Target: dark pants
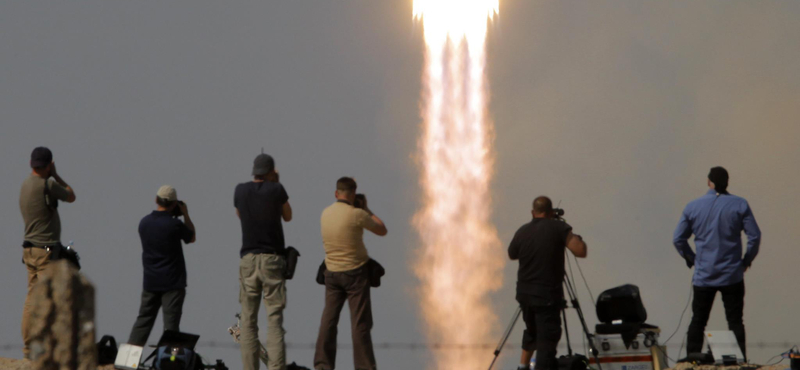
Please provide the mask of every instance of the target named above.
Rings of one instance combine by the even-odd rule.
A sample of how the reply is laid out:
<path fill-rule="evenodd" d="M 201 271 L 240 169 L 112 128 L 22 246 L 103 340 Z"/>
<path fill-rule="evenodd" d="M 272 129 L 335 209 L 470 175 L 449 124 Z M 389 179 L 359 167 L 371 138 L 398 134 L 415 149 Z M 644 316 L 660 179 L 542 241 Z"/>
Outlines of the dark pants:
<path fill-rule="evenodd" d="M 557 370 L 558 366 L 556 358 L 558 341 L 559 342 L 562 334 L 561 321 L 562 304 L 558 304 L 540 305 L 537 299 L 518 294 L 517 299 L 521 306 L 524 321 L 526 325 L 526 329 L 523 334 L 522 348 L 527 351 L 536 351 L 536 369 L 551 370 Z"/>
<path fill-rule="evenodd" d="M 694 287 L 694 297 L 692 305 L 693 315 L 687 334 L 687 353 L 697 353 L 702 352 L 702 348 L 704 341 L 704 331 L 707 324 L 716 294 L 718 291 L 722 294 L 722 298 L 729 330 L 733 332 L 744 356 L 746 357 L 745 334 L 745 330 L 743 322 L 743 317 L 745 286 L 743 280 L 741 283 L 720 287 Z"/>
<path fill-rule="evenodd" d="M 335 368 L 337 328 L 340 314 L 345 301 L 348 301 L 351 315 L 351 325 L 355 370 L 372 370 L 377 369 L 370 332 L 373 325 L 371 306 L 369 277 L 365 268 L 362 267 L 351 271 L 339 272 L 326 271 L 324 276 L 326 289 L 325 304 L 321 321 L 314 359 L 314 369 L 330 370 Z"/>
<path fill-rule="evenodd" d="M 141 297 L 141 304 L 138 317 L 134 325 L 128 341 L 129 344 L 144 346 L 147 341 L 158 314 L 159 308 L 163 310 L 164 331 L 168 330 L 179 331 L 179 326 L 182 313 L 182 308 L 186 292 L 184 288 L 165 292 L 155 292 L 143 291 Z"/>

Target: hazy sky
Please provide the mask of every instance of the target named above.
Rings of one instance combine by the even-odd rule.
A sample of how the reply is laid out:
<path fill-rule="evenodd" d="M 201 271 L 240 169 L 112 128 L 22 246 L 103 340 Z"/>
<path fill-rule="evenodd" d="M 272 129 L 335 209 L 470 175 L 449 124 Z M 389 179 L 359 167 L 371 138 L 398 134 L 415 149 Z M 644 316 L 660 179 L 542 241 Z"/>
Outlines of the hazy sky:
<path fill-rule="evenodd" d="M 387 221 L 387 238 L 366 237 L 369 252 L 387 268 L 384 286 L 373 291 L 375 343 L 425 343 L 415 297 L 416 280 L 410 268 L 419 239 L 409 223 L 419 203 L 418 169 L 413 159 L 419 130 L 419 97 L 423 55 L 422 34 L 411 18 L 411 0 L 291 1 L 227 2 L 199 0 L 164 2 L 124 1 L 41 2 L 6 1 L 0 4 L 0 194 L 0 237 L 5 246 L 0 253 L 0 356 L 21 357 L 19 324 L 25 292 L 25 267 L 20 263 L 23 226 L 18 207 L 19 186 L 27 174 L 30 149 L 41 144 L 52 148 L 60 174 L 76 189 L 78 202 L 60 207 L 64 243 L 74 239 L 87 276 L 97 285 L 97 332 L 126 340 L 138 310 L 142 276 L 137 222 L 154 208 L 153 198 L 160 184 L 171 183 L 186 202 L 197 228 L 197 243 L 185 248 L 189 280 L 181 329 L 201 335 L 201 342 L 232 343 L 226 331 L 238 309 L 238 253 L 241 235 L 232 202 L 235 184 L 248 180 L 252 161 L 262 148 L 274 156 L 296 217 L 284 227 L 288 242 L 303 253 L 295 279 L 288 283 L 289 302 L 285 315 L 290 360 L 311 366 L 314 351 L 302 346 L 315 342 L 325 289 L 312 280 L 323 255 L 318 223 L 321 210 L 333 201 L 334 181 L 341 175 L 355 176 L 375 212 Z M 747 198 L 763 231 L 762 251 L 748 273 L 745 318 L 749 343 L 797 341 L 798 281 L 797 223 L 800 96 L 800 1 L 770 1 L 565 1 L 501 0 L 501 16 L 489 35 L 488 68 L 496 151 L 493 217 L 504 245 L 528 218 L 531 199 L 543 193 L 561 201 L 570 222 L 589 244 L 589 259 L 581 263 L 594 294 L 626 282 L 640 285 L 651 323 L 662 327 L 664 340 L 676 327 L 689 293 L 691 274 L 670 244 L 673 230 L 684 204 L 705 192 L 708 168 L 723 164 L 731 174 L 730 192 Z M 381 369 L 418 369 L 430 362 L 430 351 L 383 348 L 376 346 Z M 497 336 L 485 339 L 493 347 L 514 310 L 515 263 L 506 264 L 504 288 L 494 296 L 498 315 Z M 340 324 L 338 368 L 352 368 L 347 313 Z M 239 352 L 231 348 L 199 348 L 208 359 L 221 358 L 233 369 L 240 367 Z M 750 348 L 751 359 L 763 362 L 785 348 Z M 586 289 L 578 284 L 590 326 L 597 321 Z M 727 328 L 719 299 L 708 328 Z M 689 318 L 688 312 L 669 350 L 675 356 Z M 504 351 L 505 368 L 517 364 L 518 348 Z M 519 343 L 523 325 L 518 325 L 510 342 Z M 577 321 L 572 321 L 572 338 L 579 338 Z M 149 339 L 157 341 L 160 320 Z M 486 349 L 486 367 L 493 349 Z"/>

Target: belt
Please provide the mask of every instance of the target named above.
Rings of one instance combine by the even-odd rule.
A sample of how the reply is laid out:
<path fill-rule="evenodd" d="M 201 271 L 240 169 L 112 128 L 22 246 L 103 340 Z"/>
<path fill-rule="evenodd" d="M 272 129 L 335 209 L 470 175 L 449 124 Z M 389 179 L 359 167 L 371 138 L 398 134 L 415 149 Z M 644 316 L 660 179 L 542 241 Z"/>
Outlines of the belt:
<path fill-rule="evenodd" d="M 273 255 L 282 255 L 284 254 L 276 251 L 260 251 L 252 254 L 258 255 L 260 254 Z"/>
<path fill-rule="evenodd" d="M 32 243 L 28 241 L 25 241 L 22 245 L 23 248 L 32 248 L 49 249 L 55 247 L 60 244 L 53 245 L 39 246 Z"/>

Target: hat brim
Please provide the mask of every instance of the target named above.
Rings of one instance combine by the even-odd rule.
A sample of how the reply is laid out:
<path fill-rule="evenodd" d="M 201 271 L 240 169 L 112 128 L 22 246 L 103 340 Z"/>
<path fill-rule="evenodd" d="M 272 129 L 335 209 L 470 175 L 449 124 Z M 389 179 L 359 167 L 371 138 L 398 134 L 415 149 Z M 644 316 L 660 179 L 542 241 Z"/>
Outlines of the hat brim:
<path fill-rule="evenodd" d="M 31 160 L 30 162 L 30 166 L 33 168 L 39 168 L 44 167 L 50 164 L 51 163 L 50 161 L 40 160 Z"/>
<path fill-rule="evenodd" d="M 270 170 L 272 169 L 262 168 L 254 168 L 252 172 L 252 175 L 255 176 L 265 175 L 272 171 Z"/>

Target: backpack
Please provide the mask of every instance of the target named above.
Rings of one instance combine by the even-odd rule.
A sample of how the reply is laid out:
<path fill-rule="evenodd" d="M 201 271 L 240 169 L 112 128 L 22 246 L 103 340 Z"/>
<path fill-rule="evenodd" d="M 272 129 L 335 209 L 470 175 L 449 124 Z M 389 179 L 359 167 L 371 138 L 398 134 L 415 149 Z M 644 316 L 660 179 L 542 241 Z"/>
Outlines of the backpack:
<path fill-rule="evenodd" d="M 185 348 L 169 346 L 161 346 L 156 349 L 155 356 L 153 361 L 152 368 L 156 370 L 196 370 L 203 369 L 202 361 L 198 358 L 199 356 L 192 350 Z"/>
<path fill-rule="evenodd" d="M 118 353 L 118 349 L 117 344 L 114 337 L 109 335 L 104 335 L 98 343 L 96 344 L 98 356 L 98 365 L 105 365 L 114 364 L 116 358 Z"/>

